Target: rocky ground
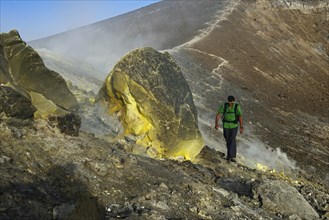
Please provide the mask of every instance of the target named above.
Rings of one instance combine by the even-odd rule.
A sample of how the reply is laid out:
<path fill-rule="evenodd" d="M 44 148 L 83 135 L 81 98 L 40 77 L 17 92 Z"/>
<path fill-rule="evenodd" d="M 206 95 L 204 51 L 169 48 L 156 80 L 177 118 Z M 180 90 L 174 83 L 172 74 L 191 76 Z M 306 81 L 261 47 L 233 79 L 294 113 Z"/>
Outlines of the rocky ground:
<path fill-rule="evenodd" d="M 236 163 L 227 163 L 223 158 L 225 154 L 206 147 L 194 162 L 186 161 L 157 160 L 128 153 L 132 143 L 122 141 L 110 142 L 97 138 L 92 134 L 82 132 L 76 137 L 63 134 L 44 120 L 34 120 L 2 117 L 0 124 L 0 187 L 0 219 L 7 219 L 261 219 L 329 219 L 329 192 L 320 184 L 306 179 L 297 171 L 287 174 L 272 172 L 261 172 Z"/>
<path fill-rule="evenodd" d="M 75 114 L 47 119 L 31 120 L 34 109 L 26 112 L 26 105 L 32 105 L 20 96 L 22 118 L 13 110 L 18 102 L 12 101 L 19 94 L 0 96 L 0 219 L 329 219 L 328 132 L 328 20 L 327 1 L 318 1 L 314 4 L 309 1 L 286 1 L 272 0 L 260 1 L 243 0 L 232 1 L 227 10 L 220 5 L 211 8 L 215 1 L 203 2 L 205 11 L 211 12 L 189 32 L 177 37 L 178 41 L 170 37 L 166 44 L 175 47 L 168 50 L 180 67 L 191 89 L 198 112 L 198 118 L 203 137 L 207 144 L 195 160 L 191 161 L 162 159 L 158 160 L 142 155 L 131 154 L 138 151 L 138 146 L 128 137 L 120 137 L 121 128 L 118 121 L 106 118 L 101 106 L 92 104 L 99 88 L 99 82 L 86 77 L 77 81 L 80 71 L 71 63 L 52 62 L 54 55 L 48 58 L 48 64 L 67 74 L 68 86 L 80 104 L 79 117 Z M 232 91 L 244 108 L 246 133 L 238 138 L 238 163 L 227 163 L 221 150 L 213 150 L 222 144 L 221 134 L 212 129 L 216 108 Z M 275 156 L 281 150 L 287 160 L 282 161 L 289 164 L 293 158 L 297 163 L 278 171 L 266 168 L 262 171 L 245 166 L 246 161 Z M 252 156 L 244 161 L 245 148 L 254 146 Z M 165 1 L 153 8 L 170 7 L 169 1 Z M 252 142 L 256 137 L 264 143 L 260 148 Z M 275 154 L 266 154 L 264 148 Z M 188 7 L 199 10 L 189 3 Z M 69 47 L 64 50 L 75 51 Z"/>

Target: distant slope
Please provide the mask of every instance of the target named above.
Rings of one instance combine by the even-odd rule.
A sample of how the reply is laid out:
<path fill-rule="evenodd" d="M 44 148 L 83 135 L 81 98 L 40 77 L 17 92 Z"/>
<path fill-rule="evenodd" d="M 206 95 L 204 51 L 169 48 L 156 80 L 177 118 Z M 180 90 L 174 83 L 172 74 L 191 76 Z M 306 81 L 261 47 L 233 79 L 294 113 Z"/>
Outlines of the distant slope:
<path fill-rule="evenodd" d="M 203 1 L 163 1 L 135 11 L 66 32 L 53 36 L 29 42 L 30 45 L 35 48 L 45 48 L 74 59 L 89 63 L 93 65 L 107 73 L 114 64 L 126 53 L 136 48 L 149 46 L 159 50 L 172 48 L 188 41 L 198 34 L 198 31 L 207 27 L 208 23 L 213 21 L 219 10 L 223 8 L 230 1 L 226 0 L 210 1 L 207 0 Z"/>

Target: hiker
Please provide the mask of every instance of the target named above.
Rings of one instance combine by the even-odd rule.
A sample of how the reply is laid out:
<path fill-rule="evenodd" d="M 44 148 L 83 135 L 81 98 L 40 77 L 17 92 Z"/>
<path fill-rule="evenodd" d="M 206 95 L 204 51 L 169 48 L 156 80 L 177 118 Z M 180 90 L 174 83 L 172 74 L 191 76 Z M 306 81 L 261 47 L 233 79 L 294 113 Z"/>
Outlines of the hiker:
<path fill-rule="evenodd" d="M 243 132 L 243 125 L 242 112 L 241 108 L 239 104 L 235 103 L 235 99 L 234 96 L 228 96 L 227 102 L 223 105 L 220 106 L 217 113 L 215 123 L 215 127 L 216 131 L 220 127 L 218 123 L 221 118 L 223 122 L 223 131 L 224 137 L 226 141 L 227 150 L 226 159 L 229 161 L 236 162 L 236 137 L 238 130 L 238 122 L 240 126 L 240 134 L 244 133 Z"/>

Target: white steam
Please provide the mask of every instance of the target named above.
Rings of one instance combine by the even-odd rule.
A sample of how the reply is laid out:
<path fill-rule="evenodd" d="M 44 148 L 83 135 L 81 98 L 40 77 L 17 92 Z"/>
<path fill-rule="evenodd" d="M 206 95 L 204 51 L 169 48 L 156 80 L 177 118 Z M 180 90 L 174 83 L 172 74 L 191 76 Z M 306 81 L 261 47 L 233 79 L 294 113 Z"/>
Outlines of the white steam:
<path fill-rule="evenodd" d="M 246 125 L 245 129 L 245 133 L 243 135 L 237 134 L 237 156 L 238 162 L 246 165 L 251 168 L 264 169 L 274 170 L 278 172 L 288 172 L 292 170 L 297 169 L 296 162 L 291 159 L 289 159 L 286 153 L 282 152 L 279 146 L 271 147 L 259 140 L 255 135 L 251 134 L 251 130 Z M 226 144 L 223 135 L 222 129 L 216 130 L 214 128 L 214 123 L 210 123 L 216 119 L 210 120 L 202 119 L 202 115 L 199 119 L 199 126 L 204 139 L 206 145 L 217 150 L 226 154 Z"/>
<path fill-rule="evenodd" d="M 237 142 L 238 148 L 238 156 L 243 157 L 245 164 L 251 167 L 255 168 L 259 167 L 258 164 L 264 165 L 270 169 L 278 171 L 285 171 L 289 170 L 296 169 L 296 162 L 288 158 L 287 154 L 281 151 L 280 147 L 272 148 L 268 146 L 255 137 L 249 137 L 249 139 L 242 138 L 238 138 Z"/>

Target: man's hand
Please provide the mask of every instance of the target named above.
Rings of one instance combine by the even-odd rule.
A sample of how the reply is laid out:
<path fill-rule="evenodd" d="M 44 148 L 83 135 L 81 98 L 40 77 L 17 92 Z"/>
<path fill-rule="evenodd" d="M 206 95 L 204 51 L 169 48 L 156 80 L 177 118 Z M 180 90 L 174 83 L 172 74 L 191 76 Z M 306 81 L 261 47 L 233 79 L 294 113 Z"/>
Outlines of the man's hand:
<path fill-rule="evenodd" d="M 217 123 L 215 126 L 216 131 L 217 129 L 218 131 L 219 126 L 220 127 Z"/>
<path fill-rule="evenodd" d="M 244 128 L 242 127 L 240 127 L 240 134 L 243 134 Z"/>

